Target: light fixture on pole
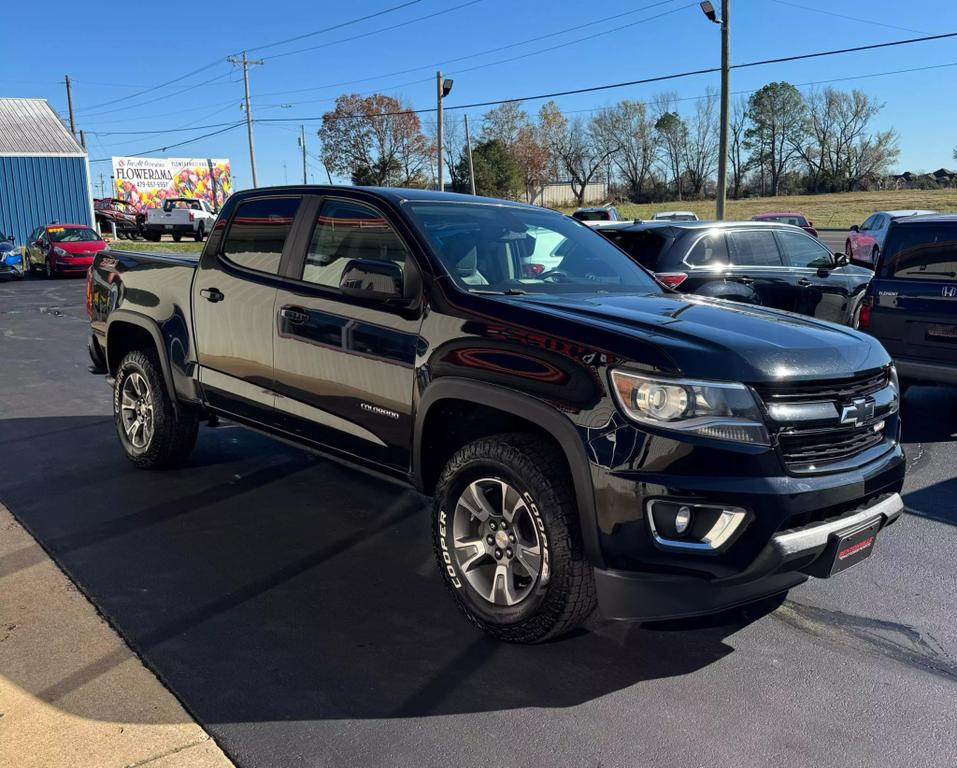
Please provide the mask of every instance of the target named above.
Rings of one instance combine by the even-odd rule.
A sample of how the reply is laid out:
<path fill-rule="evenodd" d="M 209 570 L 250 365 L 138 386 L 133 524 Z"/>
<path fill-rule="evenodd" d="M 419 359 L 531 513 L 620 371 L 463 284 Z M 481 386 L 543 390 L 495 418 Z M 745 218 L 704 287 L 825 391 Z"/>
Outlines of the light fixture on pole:
<path fill-rule="evenodd" d="M 727 185 L 727 165 L 729 122 L 729 10 L 730 0 L 721 0 L 721 18 L 717 16 L 714 6 L 709 0 L 700 3 L 701 9 L 710 22 L 721 25 L 721 78 L 718 171 L 716 194 L 716 220 L 724 220 Z"/>
<path fill-rule="evenodd" d="M 450 93 L 453 83 L 452 79 L 443 78 L 441 71 L 436 73 L 437 95 L 437 182 L 439 191 L 444 191 L 443 156 L 443 99 Z"/>

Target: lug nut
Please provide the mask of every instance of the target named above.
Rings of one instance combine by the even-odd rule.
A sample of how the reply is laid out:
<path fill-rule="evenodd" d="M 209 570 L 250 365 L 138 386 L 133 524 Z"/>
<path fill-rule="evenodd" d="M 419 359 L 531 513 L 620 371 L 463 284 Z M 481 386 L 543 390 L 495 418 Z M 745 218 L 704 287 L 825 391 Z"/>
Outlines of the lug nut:
<path fill-rule="evenodd" d="M 493 545 L 494 543 L 494 538 L 492 535 L 488 535 L 490 536 L 487 536 L 486 540 L 489 545 Z"/>
<path fill-rule="evenodd" d="M 504 530 L 502 531 L 507 530 L 507 523 L 503 521 L 501 524 L 501 529 Z"/>
<path fill-rule="evenodd" d="M 496 524 L 494 521 L 490 521 L 489 524 L 490 529 L 494 531 L 495 529 L 496 531 Z"/>
<path fill-rule="evenodd" d="M 497 559 L 501 559 L 502 555 L 502 551 L 500 549 L 496 549 L 494 553 L 494 557 Z"/>
<path fill-rule="evenodd" d="M 513 556 L 513 551 L 510 547 L 506 549 L 506 554 L 508 558 L 512 558 Z"/>
<path fill-rule="evenodd" d="M 514 534 L 509 534 L 509 538 L 508 536 L 510 542 L 514 543 L 516 539 L 515 538 Z"/>

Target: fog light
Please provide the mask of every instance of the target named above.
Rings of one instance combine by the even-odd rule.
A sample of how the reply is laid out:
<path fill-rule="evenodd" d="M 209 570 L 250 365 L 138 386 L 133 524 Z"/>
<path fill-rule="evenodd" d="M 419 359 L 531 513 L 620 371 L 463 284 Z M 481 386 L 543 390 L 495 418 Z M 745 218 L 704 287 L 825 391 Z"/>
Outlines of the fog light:
<path fill-rule="evenodd" d="M 686 506 L 681 506 L 676 514 L 674 523 L 676 532 L 679 534 L 684 534 L 689 529 L 692 518 L 692 513 L 690 508 Z"/>

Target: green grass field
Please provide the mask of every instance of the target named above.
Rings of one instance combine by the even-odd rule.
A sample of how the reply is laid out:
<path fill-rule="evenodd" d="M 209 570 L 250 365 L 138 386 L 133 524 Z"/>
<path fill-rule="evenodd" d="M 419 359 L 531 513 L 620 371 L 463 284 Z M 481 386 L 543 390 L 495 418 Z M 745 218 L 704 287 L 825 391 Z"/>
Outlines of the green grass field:
<path fill-rule="evenodd" d="M 183 242 L 177 243 L 170 241 L 153 242 L 145 241 L 115 240 L 112 245 L 118 250 L 146 251 L 151 252 L 197 253 L 201 252 L 204 245 L 204 242 Z"/>
<path fill-rule="evenodd" d="M 819 228 L 847 228 L 854 224 L 860 224 L 874 211 L 904 209 L 928 209 L 946 212 L 957 212 L 957 189 L 940 190 L 905 190 L 771 197 L 727 200 L 726 219 L 746 220 L 757 214 L 775 211 L 791 211 L 803 213 Z M 625 218 L 650 218 L 656 211 L 673 210 L 692 210 L 702 219 L 713 219 L 715 214 L 714 200 L 686 201 L 650 204 L 623 204 L 616 207 Z M 570 213 L 574 208 L 562 209 Z"/>

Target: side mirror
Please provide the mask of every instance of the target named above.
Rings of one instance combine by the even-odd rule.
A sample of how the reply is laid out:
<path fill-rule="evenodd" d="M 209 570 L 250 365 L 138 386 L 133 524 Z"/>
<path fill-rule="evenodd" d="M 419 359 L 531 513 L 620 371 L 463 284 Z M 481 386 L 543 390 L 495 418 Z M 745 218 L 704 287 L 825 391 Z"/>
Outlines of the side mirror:
<path fill-rule="evenodd" d="M 809 227 L 813 227 L 813 221 L 809 220 L 808 219 L 807 224 Z"/>
<path fill-rule="evenodd" d="M 840 251 L 834 253 L 834 262 L 837 267 L 846 266 L 849 262 L 849 260 L 846 253 Z"/>
<path fill-rule="evenodd" d="M 346 265 L 341 276 L 339 284 L 340 291 L 347 296 L 374 301 L 405 301 L 403 274 L 402 268 L 393 261 L 377 261 L 362 259 L 352 259 Z"/>
<path fill-rule="evenodd" d="M 855 224 L 850 227 L 850 231 L 854 232 L 858 232 L 860 231 L 860 227 L 859 226 Z"/>

